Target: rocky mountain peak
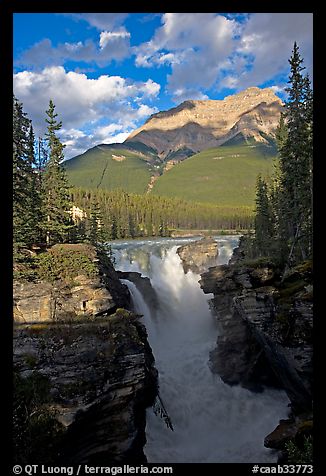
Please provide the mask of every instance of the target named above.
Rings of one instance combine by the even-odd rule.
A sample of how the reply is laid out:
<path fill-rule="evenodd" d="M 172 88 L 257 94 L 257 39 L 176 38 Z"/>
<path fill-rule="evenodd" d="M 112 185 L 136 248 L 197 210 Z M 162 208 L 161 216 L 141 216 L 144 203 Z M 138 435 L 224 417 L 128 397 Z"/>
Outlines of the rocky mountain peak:
<path fill-rule="evenodd" d="M 240 133 L 246 138 L 252 138 L 260 142 L 266 142 L 265 136 L 274 136 L 282 108 L 282 101 L 277 97 L 272 89 L 268 88 L 249 87 L 245 90 L 233 95 L 228 96 L 221 100 L 188 100 L 173 108 L 153 114 L 144 125 L 134 131 L 126 140 L 141 142 L 157 150 L 158 154 L 163 158 L 172 152 L 185 148 L 198 152 L 205 149 L 220 146 Z"/>

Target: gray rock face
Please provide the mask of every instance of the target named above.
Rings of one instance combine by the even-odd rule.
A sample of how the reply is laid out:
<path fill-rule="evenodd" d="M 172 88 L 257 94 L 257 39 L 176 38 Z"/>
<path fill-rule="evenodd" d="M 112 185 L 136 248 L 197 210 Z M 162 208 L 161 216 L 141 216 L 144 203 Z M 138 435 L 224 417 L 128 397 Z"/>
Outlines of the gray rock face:
<path fill-rule="evenodd" d="M 283 339 L 280 335 L 277 323 L 277 312 L 275 300 L 273 296 L 275 289 L 271 287 L 270 289 L 257 289 L 255 293 L 243 296 L 241 295 L 234 298 L 234 306 L 241 317 L 248 324 L 253 336 L 260 345 L 272 369 L 285 389 L 294 408 L 302 411 L 310 408 L 312 399 L 312 391 L 311 387 L 312 383 L 312 346 L 308 344 L 302 346 L 295 340 L 291 342 L 291 345 L 284 345 Z"/>
<path fill-rule="evenodd" d="M 218 373 L 225 382 L 231 385 L 243 382 L 248 371 L 249 366 L 248 357 L 248 350 L 249 332 L 247 326 L 232 312 L 232 300 L 239 286 L 230 277 L 229 269 L 227 265 L 222 265 L 210 268 L 208 272 L 202 274 L 200 282 L 201 286 L 205 293 L 214 293 L 214 298 L 210 300 L 210 307 L 217 321 L 219 332 L 217 343 L 217 347 L 210 353 L 210 362 L 212 371 Z"/>
<path fill-rule="evenodd" d="M 28 324 L 16 325 L 14 331 L 14 366 L 24 378 L 37 371 L 49 379 L 51 399 L 47 404 L 49 409 L 55 410 L 57 419 L 63 426 L 64 432 L 59 461 L 65 464 L 106 464 L 114 462 L 146 462 L 142 447 L 145 443 L 145 408 L 153 404 L 157 391 L 157 372 L 153 365 L 154 359 L 147 341 L 146 329 L 132 313 L 120 310 L 115 314 L 105 318 L 71 324 L 60 323 Z"/>
<path fill-rule="evenodd" d="M 219 374 L 225 382 L 231 385 L 240 383 L 247 388 L 253 388 L 252 384 L 249 380 L 251 370 L 260 352 L 253 352 L 249 347 L 248 342 L 254 342 L 245 323 L 240 321 L 237 315 L 226 312 L 227 304 L 223 301 L 223 305 L 224 312 L 219 312 L 218 319 L 218 326 L 221 334 L 218 336 L 217 346 L 210 354 L 210 362 L 212 371 Z"/>
<path fill-rule="evenodd" d="M 278 385 L 275 377 L 266 362 L 266 357 L 247 324 L 241 317 L 234 305 L 234 299 L 241 291 L 248 292 L 252 289 L 252 283 L 248 272 L 241 268 L 235 270 L 227 264 L 210 268 L 208 272 L 202 274 L 200 284 L 205 293 L 214 293 L 214 298 L 210 300 L 210 307 L 217 321 L 219 331 L 216 348 L 210 353 L 210 362 L 212 371 L 218 373 L 225 382 L 231 385 L 239 383 L 246 388 L 259 391 L 262 385 L 268 383 Z"/>
<path fill-rule="evenodd" d="M 274 269 L 268 265 L 245 266 L 235 259 L 232 264 L 210 268 L 208 272 L 202 274 L 200 284 L 205 293 L 215 293 L 210 305 L 219 325 L 220 332 L 217 341 L 217 347 L 211 354 L 212 369 L 218 373 L 225 382 L 232 384 L 239 383 L 246 387 L 257 384 L 274 384 L 278 382 L 286 391 L 292 404 L 292 408 L 297 412 L 310 410 L 312 402 L 312 303 L 309 297 L 309 280 L 302 283 L 302 276 L 297 274 L 295 282 L 280 284 Z"/>
<path fill-rule="evenodd" d="M 121 283 L 117 274 L 117 272 L 113 266 L 110 260 L 108 260 L 106 255 L 101 252 L 98 256 L 99 260 L 98 264 L 99 272 L 100 279 L 103 284 L 110 292 L 117 307 L 125 308 L 129 309 L 130 303 L 130 294 L 127 286 Z"/>
<path fill-rule="evenodd" d="M 190 270 L 196 273 L 201 273 L 207 270 L 207 268 L 216 264 L 216 259 L 218 255 L 218 250 L 217 243 L 214 239 L 210 238 L 204 238 L 200 240 L 177 248 L 177 252 L 181 259 L 184 271 L 186 273 Z"/>

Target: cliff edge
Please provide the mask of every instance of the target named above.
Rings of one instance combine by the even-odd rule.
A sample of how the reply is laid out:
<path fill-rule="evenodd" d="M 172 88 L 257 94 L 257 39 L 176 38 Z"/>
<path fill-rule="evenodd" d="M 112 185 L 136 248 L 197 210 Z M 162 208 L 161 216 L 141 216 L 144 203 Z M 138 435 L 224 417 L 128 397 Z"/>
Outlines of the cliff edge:
<path fill-rule="evenodd" d="M 15 461 L 19 463 L 104 464 L 119 462 L 147 462 L 143 450 L 145 442 L 146 407 L 153 405 L 157 392 L 157 372 L 154 366 L 154 358 L 148 342 L 146 330 L 138 316 L 120 306 L 129 307 L 130 299 L 127 287 L 121 284 L 110 261 L 89 245 L 56 245 L 41 258 L 40 275 L 46 263 L 60 263 L 61 279 L 55 279 L 56 267 L 50 269 L 50 282 L 43 279 L 28 283 L 14 282 L 14 339 L 13 354 L 15 383 L 14 426 Z"/>

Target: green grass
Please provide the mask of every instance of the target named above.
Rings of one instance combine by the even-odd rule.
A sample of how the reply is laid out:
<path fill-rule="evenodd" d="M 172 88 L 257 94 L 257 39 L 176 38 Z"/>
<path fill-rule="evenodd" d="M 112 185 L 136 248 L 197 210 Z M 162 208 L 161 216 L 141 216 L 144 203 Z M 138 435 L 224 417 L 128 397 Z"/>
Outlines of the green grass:
<path fill-rule="evenodd" d="M 187 200 L 205 203 L 213 203 L 218 205 L 237 206 L 253 206 L 255 198 L 255 186 L 257 176 L 260 172 L 263 176 L 271 175 L 272 171 L 273 149 L 259 145 L 245 145 L 231 145 L 205 150 L 191 157 L 176 165 L 157 180 L 152 191 L 156 195 L 171 197 L 177 197 Z"/>
<path fill-rule="evenodd" d="M 102 188 L 110 190 L 118 189 L 122 189 L 128 192 L 139 193 L 145 193 L 152 174 L 151 166 L 138 154 L 123 148 L 114 148 L 110 149 L 96 147 L 64 163 L 66 169 L 69 182 L 75 186 L 87 188 Z M 117 161 L 112 158 L 112 155 L 125 157 L 124 161 Z"/>

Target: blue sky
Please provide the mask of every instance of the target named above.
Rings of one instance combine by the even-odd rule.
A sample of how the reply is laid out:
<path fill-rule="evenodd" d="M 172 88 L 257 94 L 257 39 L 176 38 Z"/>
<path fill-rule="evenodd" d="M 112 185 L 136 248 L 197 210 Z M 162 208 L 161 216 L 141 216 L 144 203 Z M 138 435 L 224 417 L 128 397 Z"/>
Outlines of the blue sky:
<path fill-rule="evenodd" d="M 133 13 L 50 13 L 16 13 L 14 17 L 14 91 L 32 120 L 37 136 L 45 133 L 45 111 L 51 98 L 63 123 L 61 138 L 66 145 L 65 154 L 67 159 L 100 143 L 122 142 L 132 130 L 144 123 L 152 113 L 170 108 L 188 99 L 221 99 L 251 86 L 270 87 L 283 99 L 289 71 L 288 61 L 294 41 L 298 43 L 308 71 L 312 76 L 312 14 L 306 13 Z"/>

